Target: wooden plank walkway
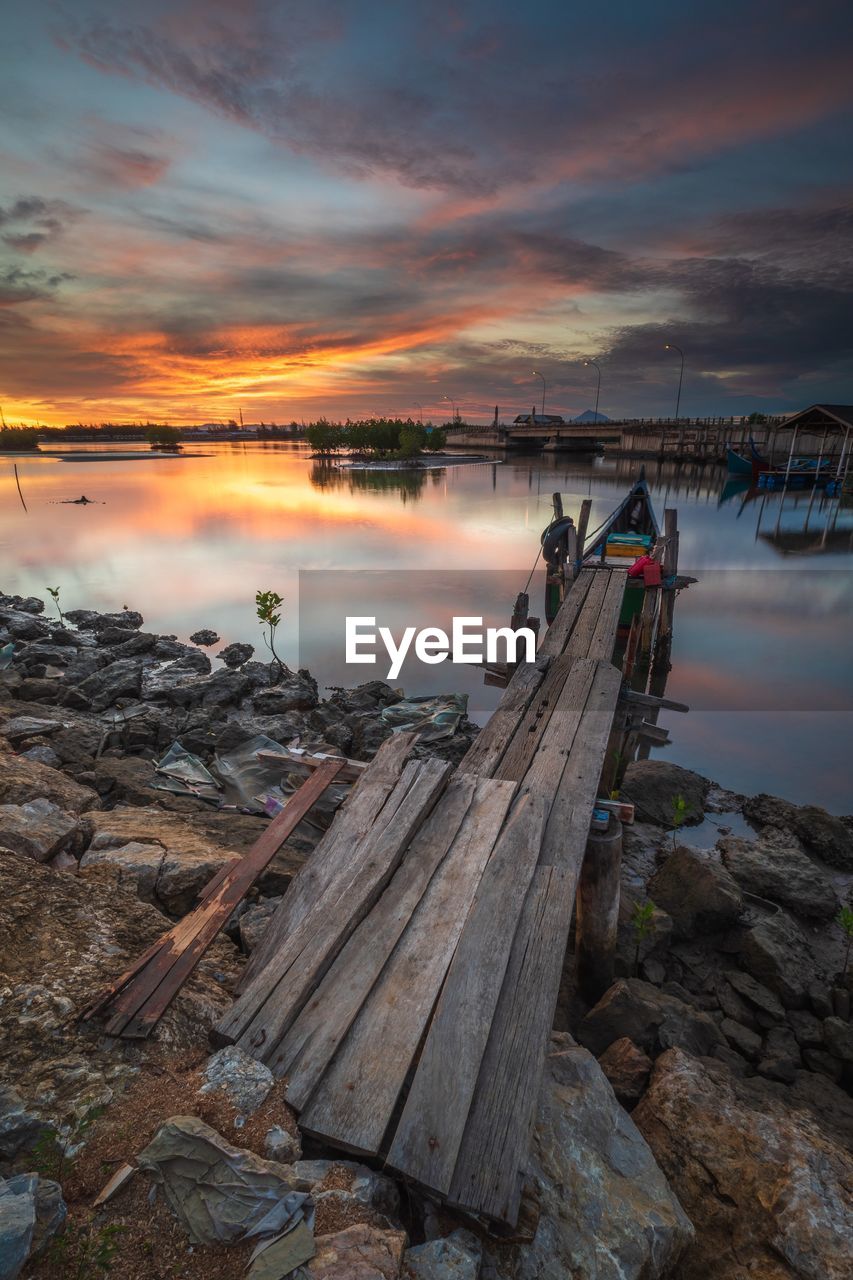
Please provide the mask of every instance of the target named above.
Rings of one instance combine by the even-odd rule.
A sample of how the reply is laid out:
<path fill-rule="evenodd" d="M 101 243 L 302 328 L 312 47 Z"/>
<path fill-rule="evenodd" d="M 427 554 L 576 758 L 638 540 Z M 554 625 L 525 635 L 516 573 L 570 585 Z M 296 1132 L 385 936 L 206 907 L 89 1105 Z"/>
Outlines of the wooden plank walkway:
<path fill-rule="evenodd" d="M 451 778 L 449 765 L 408 760 L 412 743 L 399 734 L 381 748 L 283 900 L 239 998 L 215 1031 L 218 1043 L 237 1042 L 286 1081 L 286 1098 L 298 1111 L 302 1130 L 346 1151 L 378 1156 L 400 1173 L 464 1209 L 513 1224 L 518 1214 L 531 1128 L 591 816 L 621 686 L 621 675 L 612 662 L 626 572 L 605 567 L 581 571 L 548 631 L 536 662 L 516 669 L 494 714 Z"/>

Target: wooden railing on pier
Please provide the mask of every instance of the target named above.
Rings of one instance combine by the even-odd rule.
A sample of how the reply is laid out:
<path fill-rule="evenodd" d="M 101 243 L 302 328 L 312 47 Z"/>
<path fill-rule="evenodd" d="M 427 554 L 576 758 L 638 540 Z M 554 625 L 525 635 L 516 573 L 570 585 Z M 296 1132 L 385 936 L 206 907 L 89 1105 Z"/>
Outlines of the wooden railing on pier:
<path fill-rule="evenodd" d="M 281 902 L 247 984 L 216 1030 L 217 1043 L 237 1043 L 283 1078 L 302 1130 L 346 1151 L 383 1157 L 392 1168 L 458 1206 L 512 1224 L 517 1218 L 533 1116 L 589 826 L 622 681 L 612 660 L 625 581 L 625 570 L 583 570 L 548 633 L 535 663 L 517 668 L 493 716 L 455 773 L 442 762 L 410 760 L 413 735 L 399 734 L 384 745 Z"/>

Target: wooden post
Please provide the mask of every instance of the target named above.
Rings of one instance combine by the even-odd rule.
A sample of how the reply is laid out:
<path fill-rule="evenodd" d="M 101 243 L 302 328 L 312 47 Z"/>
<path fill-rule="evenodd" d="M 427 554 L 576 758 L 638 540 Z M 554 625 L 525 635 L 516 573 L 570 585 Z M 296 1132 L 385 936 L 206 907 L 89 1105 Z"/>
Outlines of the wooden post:
<path fill-rule="evenodd" d="M 622 825 L 612 813 L 605 832 L 590 831 L 579 880 L 576 899 L 575 961 L 578 990 L 588 1004 L 596 1003 L 613 982 L 620 900 L 620 879 L 622 848 Z"/>
<path fill-rule="evenodd" d="M 592 500 L 588 498 L 583 500 L 581 506 L 577 524 L 577 563 L 573 568 L 573 572 L 577 572 L 583 559 L 584 553 L 585 540 L 591 511 Z"/>

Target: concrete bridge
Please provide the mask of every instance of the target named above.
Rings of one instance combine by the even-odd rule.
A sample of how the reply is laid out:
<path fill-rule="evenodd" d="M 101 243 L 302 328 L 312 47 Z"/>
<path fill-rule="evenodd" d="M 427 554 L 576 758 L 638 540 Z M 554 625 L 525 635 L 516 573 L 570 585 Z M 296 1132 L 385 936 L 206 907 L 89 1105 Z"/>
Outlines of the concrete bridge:
<path fill-rule="evenodd" d="M 773 460 L 783 463 L 791 446 L 793 430 L 790 420 L 772 419 L 763 424 L 750 424 L 743 418 L 708 418 L 704 419 L 636 419 L 597 423 L 547 423 L 529 421 L 483 426 L 461 424 L 448 430 L 447 445 L 452 448 L 504 451 L 545 449 L 557 452 L 605 452 L 638 457 L 724 463 L 728 446 L 740 451 L 747 449 L 750 436 L 758 448 Z M 822 425 L 799 426 L 796 450 L 805 454 L 818 452 L 822 439 Z"/>

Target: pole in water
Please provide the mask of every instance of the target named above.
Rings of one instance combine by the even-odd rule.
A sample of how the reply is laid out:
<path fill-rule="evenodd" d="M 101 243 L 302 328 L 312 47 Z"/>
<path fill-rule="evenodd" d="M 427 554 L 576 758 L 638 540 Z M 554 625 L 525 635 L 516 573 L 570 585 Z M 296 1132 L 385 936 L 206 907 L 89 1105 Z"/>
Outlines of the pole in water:
<path fill-rule="evenodd" d="M 18 491 L 24 510 L 28 511 L 22 492 L 18 473 L 17 464 L 14 464 L 14 472 Z"/>

